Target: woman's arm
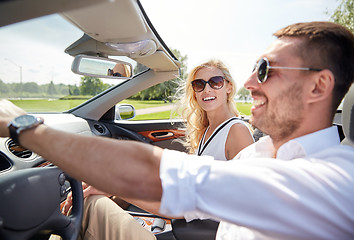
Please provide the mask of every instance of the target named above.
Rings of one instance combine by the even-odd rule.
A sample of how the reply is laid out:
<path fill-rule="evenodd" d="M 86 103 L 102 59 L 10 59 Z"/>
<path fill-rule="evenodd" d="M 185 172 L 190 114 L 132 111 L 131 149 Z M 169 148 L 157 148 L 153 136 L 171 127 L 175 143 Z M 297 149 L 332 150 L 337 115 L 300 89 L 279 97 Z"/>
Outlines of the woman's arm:
<path fill-rule="evenodd" d="M 228 160 L 232 159 L 243 149 L 254 142 L 253 138 L 248 127 L 243 124 L 239 123 L 232 125 L 228 134 L 227 139 L 225 145 L 225 155 Z"/>

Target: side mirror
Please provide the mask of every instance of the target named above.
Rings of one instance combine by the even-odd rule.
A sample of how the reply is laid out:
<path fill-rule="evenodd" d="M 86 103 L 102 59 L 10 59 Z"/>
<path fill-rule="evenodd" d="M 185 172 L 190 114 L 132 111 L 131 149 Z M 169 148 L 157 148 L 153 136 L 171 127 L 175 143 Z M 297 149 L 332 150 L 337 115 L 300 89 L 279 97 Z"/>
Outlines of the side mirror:
<path fill-rule="evenodd" d="M 136 111 L 134 107 L 132 105 L 128 104 L 117 104 L 115 108 L 115 119 L 118 120 L 126 120 L 133 119 L 136 115 Z"/>
<path fill-rule="evenodd" d="M 82 75 L 95 77 L 102 78 L 127 79 L 132 78 L 133 69 L 132 64 L 122 61 L 113 59 L 84 55 L 77 55 L 74 59 L 71 68 L 72 72 Z"/>

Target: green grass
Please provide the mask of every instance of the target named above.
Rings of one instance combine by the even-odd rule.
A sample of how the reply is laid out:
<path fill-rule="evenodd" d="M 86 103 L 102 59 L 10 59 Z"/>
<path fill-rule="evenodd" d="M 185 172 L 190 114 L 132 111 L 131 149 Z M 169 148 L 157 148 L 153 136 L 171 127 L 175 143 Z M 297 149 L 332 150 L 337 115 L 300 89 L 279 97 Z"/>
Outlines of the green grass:
<path fill-rule="evenodd" d="M 147 120 L 166 119 L 170 119 L 171 117 L 171 111 L 165 111 L 161 112 L 159 112 L 148 114 L 138 115 L 132 120 Z M 250 111 L 250 109 L 252 105 L 251 103 L 247 103 L 237 102 L 236 105 L 240 115 L 245 115 L 247 116 L 251 114 Z M 172 118 L 176 118 L 177 117 L 176 115 L 172 115 Z"/>
<path fill-rule="evenodd" d="M 55 99 L 29 99 L 13 100 L 9 100 L 16 105 L 28 112 L 62 112 L 70 109 L 79 105 L 88 100 L 87 99 L 67 99 L 63 100 Z M 127 100 L 125 100 L 120 103 L 132 104 L 136 109 L 139 109 L 167 105 L 170 103 L 165 103 L 162 101 L 157 101 L 153 100 L 149 101 Z"/>
<path fill-rule="evenodd" d="M 159 112 L 148 114 L 137 115 L 133 120 L 148 120 L 165 119 L 170 119 L 171 117 L 171 111 L 162 111 L 164 112 Z"/>
<path fill-rule="evenodd" d="M 236 106 L 241 116 L 242 115 L 247 115 L 245 116 L 251 115 L 251 111 L 250 111 L 252 104 L 253 103 L 246 103 L 238 102 L 237 101 Z"/>
<path fill-rule="evenodd" d="M 41 99 L 31 100 L 24 99 L 20 100 L 11 100 L 14 104 L 22 108 L 28 112 L 62 112 L 70 109 L 86 101 L 87 100 L 82 99 L 60 100 L 57 99 L 53 100 L 45 99 Z M 163 106 L 171 103 L 165 103 L 162 101 L 154 101 L 156 100 L 148 101 L 129 100 L 125 100 L 120 103 L 124 103 L 133 105 L 136 109 L 140 109 L 154 107 Z M 132 120 L 144 120 L 165 119 L 169 119 L 171 118 L 171 111 L 164 111 L 162 112 L 152 113 L 150 114 L 138 115 Z M 252 105 L 251 103 L 246 103 L 238 102 L 236 105 L 241 115 L 250 115 L 250 109 Z M 176 118 L 176 115 L 172 116 L 172 117 Z"/>
<path fill-rule="evenodd" d="M 23 99 L 21 100 L 9 100 L 12 102 L 16 105 L 28 112 L 62 112 L 70 109 L 86 101 L 87 100 L 63 100 L 53 99 L 55 100 L 47 99 L 39 99 L 31 100 Z"/>
<path fill-rule="evenodd" d="M 140 101 L 142 100 L 123 100 L 123 101 L 119 103 L 132 104 L 135 108 L 136 109 L 140 109 L 153 107 L 157 107 L 171 104 L 169 103 L 164 103 L 164 101 L 152 100 Z"/>

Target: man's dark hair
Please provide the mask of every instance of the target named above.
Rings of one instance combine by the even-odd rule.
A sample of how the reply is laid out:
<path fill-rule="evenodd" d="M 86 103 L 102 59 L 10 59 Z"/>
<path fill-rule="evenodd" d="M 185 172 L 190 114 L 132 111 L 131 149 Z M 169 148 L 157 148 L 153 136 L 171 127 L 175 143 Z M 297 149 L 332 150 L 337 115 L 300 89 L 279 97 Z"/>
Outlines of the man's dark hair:
<path fill-rule="evenodd" d="M 278 38 L 287 37 L 295 37 L 304 39 L 303 43 L 300 45 L 298 53 L 306 66 L 307 67 L 323 69 L 329 69 L 333 74 L 335 78 L 335 84 L 333 92 L 332 110 L 332 115 L 334 115 L 338 107 L 354 80 L 354 37 L 353 33 L 343 26 L 332 22 L 307 22 L 290 25 L 277 31 L 274 35 Z"/>

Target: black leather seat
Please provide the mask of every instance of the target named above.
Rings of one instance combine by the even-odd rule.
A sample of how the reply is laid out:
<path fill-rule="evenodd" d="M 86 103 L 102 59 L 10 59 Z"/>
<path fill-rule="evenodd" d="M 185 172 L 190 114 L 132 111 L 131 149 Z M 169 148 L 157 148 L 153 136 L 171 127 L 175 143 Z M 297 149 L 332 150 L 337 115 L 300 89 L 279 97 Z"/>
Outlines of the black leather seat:
<path fill-rule="evenodd" d="M 342 125 L 345 137 L 343 141 L 342 140 L 342 144 L 350 145 L 350 146 L 354 147 L 354 84 L 352 84 L 352 85 L 344 99 L 342 113 Z"/>
<path fill-rule="evenodd" d="M 215 240 L 217 228 L 218 228 L 219 222 L 216 222 L 212 220 L 194 220 L 190 222 L 187 223 L 184 219 L 173 219 L 171 223 L 172 223 L 172 230 L 173 234 L 177 240 L 201 240 L 199 239 L 208 240 Z"/>

